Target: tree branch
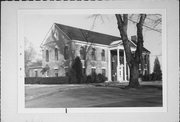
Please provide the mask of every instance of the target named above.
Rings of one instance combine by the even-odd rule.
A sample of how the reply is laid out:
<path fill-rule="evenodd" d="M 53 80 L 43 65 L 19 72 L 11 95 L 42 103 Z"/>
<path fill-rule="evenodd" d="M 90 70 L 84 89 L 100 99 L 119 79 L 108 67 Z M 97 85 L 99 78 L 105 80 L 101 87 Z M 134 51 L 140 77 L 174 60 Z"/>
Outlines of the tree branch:
<path fill-rule="evenodd" d="M 128 14 L 123 14 L 123 21 L 126 26 L 128 23 Z"/>
<path fill-rule="evenodd" d="M 143 24 L 143 26 L 151 30 L 161 33 L 161 30 L 157 29 L 156 29 L 153 27 L 151 27 L 145 24 Z M 132 19 L 132 17 L 129 17 L 128 20 L 132 22 L 137 24 L 138 22 Z M 156 26 L 161 23 L 160 21 Z M 154 19 L 153 21 L 155 21 Z"/>
<path fill-rule="evenodd" d="M 115 14 L 118 24 L 118 25 L 122 25 L 123 23 L 123 22 L 122 18 L 120 14 Z"/>

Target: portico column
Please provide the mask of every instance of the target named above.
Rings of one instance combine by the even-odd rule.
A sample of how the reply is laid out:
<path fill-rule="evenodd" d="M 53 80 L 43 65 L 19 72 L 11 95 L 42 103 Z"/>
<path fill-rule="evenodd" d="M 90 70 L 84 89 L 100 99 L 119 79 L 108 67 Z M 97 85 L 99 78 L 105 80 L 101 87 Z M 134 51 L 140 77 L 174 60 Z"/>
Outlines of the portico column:
<path fill-rule="evenodd" d="M 120 63 L 119 58 L 120 60 L 119 55 L 119 47 L 118 45 L 117 52 L 117 81 L 120 81 L 120 74 L 119 73 Z"/>
<path fill-rule="evenodd" d="M 112 80 L 111 77 L 111 56 L 110 49 L 108 49 L 108 80 L 111 81 Z"/>
<path fill-rule="evenodd" d="M 125 74 L 124 78 L 125 76 L 125 81 L 127 81 L 127 74 L 125 73 L 127 73 L 126 69 L 127 71 L 126 66 L 127 68 L 126 64 L 127 65 L 126 61 L 126 57 L 125 50 L 123 51 L 124 53 L 124 73 L 125 71 L 124 75 Z"/>

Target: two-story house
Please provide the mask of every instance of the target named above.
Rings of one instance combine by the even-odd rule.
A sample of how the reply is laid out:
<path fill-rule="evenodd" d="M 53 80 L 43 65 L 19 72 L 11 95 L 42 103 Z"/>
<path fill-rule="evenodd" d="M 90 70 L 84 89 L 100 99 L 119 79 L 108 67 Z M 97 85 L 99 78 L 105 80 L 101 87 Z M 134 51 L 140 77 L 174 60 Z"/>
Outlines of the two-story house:
<path fill-rule="evenodd" d="M 91 31 L 70 26 L 54 23 L 50 29 L 41 45 L 42 51 L 42 63 L 43 71 L 45 75 L 43 76 L 52 77 L 65 76 L 70 66 L 72 61 L 76 56 L 80 56 L 84 70 L 86 66 L 86 72 L 87 76 L 93 72 L 100 73 L 106 76 L 109 81 L 128 81 L 129 77 L 129 69 L 126 62 L 125 54 L 124 49 L 121 38 L 119 37 L 109 35 Z M 150 52 L 144 48 L 143 51 L 143 63 L 141 64 L 139 69 L 142 74 L 149 74 L 149 56 Z M 136 50 L 136 43 L 130 40 L 130 44 L 132 52 Z"/>

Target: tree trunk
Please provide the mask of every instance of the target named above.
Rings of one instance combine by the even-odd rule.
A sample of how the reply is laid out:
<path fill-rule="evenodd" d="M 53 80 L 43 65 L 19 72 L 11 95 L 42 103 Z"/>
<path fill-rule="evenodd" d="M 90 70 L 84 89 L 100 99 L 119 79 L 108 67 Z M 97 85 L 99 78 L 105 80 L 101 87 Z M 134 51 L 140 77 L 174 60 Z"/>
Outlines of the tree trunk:
<path fill-rule="evenodd" d="M 139 66 L 138 68 L 139 64 L 135 62 L 133 62 L 130 68 L 130 81 L 128 87 L 135 88 L 139 87 L 140 85 L 138 80 L 139 76 Z"/>
<path fill-rule="evenodd" d="M 130 69 L 130 81 L 128 87 L 136 88 L 140 86 L 138 79 L 139 77 L 139 63 L 141 63 L 141 59 L 143 44 L 143 36 L 142 32 L 143 28 L 142 27 L 144 23 L 146 16 L 145 14 L 141 14 L 140 17 L 139 23 L 137 23 L 137 35 L 138 39 L 136 52 L 135 53 L 135 57 L 132 56 L 131 50 L 130 43 L 128 39 L 127 32 L 128 19 L 128 15 L 124 13 L 122 17 L 120 14 L 116 14 L 116 17 L 119 31 L 122 39 L 125 52 L 126 56 L 126 60 L 128 65 Z"/>

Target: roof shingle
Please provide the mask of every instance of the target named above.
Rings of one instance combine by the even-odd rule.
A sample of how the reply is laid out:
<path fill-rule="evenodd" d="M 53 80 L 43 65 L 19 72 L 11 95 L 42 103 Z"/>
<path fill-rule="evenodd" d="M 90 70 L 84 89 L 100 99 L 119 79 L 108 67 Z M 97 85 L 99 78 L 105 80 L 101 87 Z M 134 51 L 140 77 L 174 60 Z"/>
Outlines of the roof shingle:
<path fill-rule="evenodd" d="M 122 39 L 119 37 L 114 36 L 110 35 L 104 34 L 97 32 L 92 31 L 79 28 L 65 25 L 61 24 L 55 23 L 56 26 L 58 26 L 58 28 L 62 30 L 71 40 L 76 40 L 95 43 L 100 44 L 106 45 L 110 45 L 112 42 L 117 41 Z M 134 45 L 130 40 L 130 45 L 131 47 L 135 47 L 135 43 Z M 143 47 L 143 50 L 149 52 L 150 52 L 150 51 Z"/>

